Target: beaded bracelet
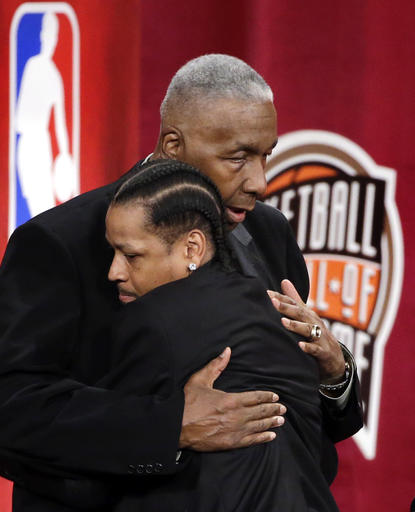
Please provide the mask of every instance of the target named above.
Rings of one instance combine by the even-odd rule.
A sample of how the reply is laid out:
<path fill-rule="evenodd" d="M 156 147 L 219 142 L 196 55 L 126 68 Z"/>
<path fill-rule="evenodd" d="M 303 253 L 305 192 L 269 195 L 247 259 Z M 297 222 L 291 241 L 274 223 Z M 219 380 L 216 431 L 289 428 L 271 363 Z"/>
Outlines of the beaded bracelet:
<path fill-rule="evenodd" d="M 337 391 L 342 389 L 346 387 L 348 384 L 350 380 L 351 374 L 351 369 L 350 365 L 348 361 L 346 361 L 345 364 L 345 380 L 339 383 L 335 384 L 320 384 L 319 387 L 321 390 L 330 391 Z"/>

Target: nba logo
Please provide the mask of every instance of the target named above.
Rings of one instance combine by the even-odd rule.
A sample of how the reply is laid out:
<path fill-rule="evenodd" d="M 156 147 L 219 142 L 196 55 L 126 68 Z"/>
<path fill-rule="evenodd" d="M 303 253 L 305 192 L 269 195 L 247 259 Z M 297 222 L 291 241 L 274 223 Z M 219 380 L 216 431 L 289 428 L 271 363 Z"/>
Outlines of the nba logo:
<path fill-rule="evenodd" d="M 9 178 L 9 235 L 19 225 L 34 216 L 79 194 L 79 51 L 79 28 L 75 12 L 71 6 L 62 2 L 23 3 L 15 12 L 10 29 L 10 125 Z"/>

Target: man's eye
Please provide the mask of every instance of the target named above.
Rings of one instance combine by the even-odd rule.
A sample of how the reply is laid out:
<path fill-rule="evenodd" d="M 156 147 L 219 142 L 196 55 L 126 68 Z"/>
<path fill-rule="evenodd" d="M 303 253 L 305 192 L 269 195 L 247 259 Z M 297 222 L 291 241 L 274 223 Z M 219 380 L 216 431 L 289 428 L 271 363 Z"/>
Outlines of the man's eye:
<path fill-rule="evenodd" d="M 125 254 L 125 256 L 128 260 L 132 260 L 136 258 L 139 255 L 135 254 Z"/>
<path fill-rule="evenodd" d="M 244 156 L 234 156 L 229 158 L 230 161 L 236 163 L 243 163 L 246 159 L 246 157 Z"/>

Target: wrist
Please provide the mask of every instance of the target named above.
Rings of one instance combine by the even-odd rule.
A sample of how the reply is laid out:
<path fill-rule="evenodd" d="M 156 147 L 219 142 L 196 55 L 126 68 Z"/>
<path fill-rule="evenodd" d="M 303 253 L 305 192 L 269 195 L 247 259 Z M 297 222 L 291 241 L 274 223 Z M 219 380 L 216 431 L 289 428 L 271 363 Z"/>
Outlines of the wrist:
<path fill-rule="evenodd" d="M 333 372 L 328 376 L 326 376 L 320 380 L 320 385 L 335 385 L 340 383 L 344 381 L 345 380 L 346 370 L 346 363 L 347 362 L 343 361 L 341 367 L 338 371 L 334 372 Z"/>
<path fill-rule="evenodd" d="M 330 380 L 320 384 L 319 388 L 323 391 L 327 392 L 339 392 L 344 390 L 347 386 L 349 384 L 352 373 L 352 368 L 348 361 L 345 361 L 345 369 L 343 375 Z"/>

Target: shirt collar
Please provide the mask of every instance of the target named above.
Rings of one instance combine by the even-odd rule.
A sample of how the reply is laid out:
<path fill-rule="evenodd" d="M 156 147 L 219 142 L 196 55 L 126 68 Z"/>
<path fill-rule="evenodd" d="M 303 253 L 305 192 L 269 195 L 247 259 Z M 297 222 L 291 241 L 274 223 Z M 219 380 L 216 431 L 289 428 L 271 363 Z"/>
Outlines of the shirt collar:
<path fill-rule="evenodd" d="M 140 166 L 146 164 L 153 155 L 153 153 L 150 153 L 150 155 L 149 153 L 141 163 Z"/>

